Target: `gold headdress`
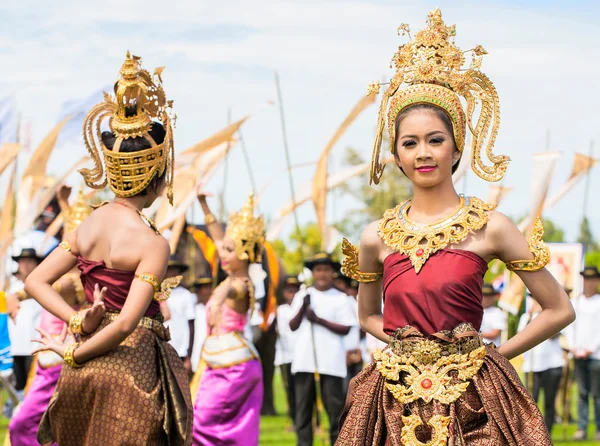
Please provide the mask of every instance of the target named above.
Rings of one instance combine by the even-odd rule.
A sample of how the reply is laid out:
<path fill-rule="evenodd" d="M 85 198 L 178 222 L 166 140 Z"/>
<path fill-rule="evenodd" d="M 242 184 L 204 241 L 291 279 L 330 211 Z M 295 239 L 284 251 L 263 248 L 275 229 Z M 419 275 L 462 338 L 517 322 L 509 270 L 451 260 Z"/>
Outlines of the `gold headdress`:
<path fill-rule="evenodd" d="M 252 191 L 246 203 L 239 212 L 232 212 L 228 220 L 225 235 L 234 241 L 237 258 L 241 260 L 247 260 L 251 263 L 258 263 L 262 261 L 261 247 L 265 241 L 265 232 L 263 216 L 254 217 L 254 195 Z"/>
<path fill-rule="evenodd" d="M 487 181 L 498 181 L 504 176 L 509 159 L 506 155 L 495 156 L 492 151 L 499 125 L 499 100 L 495 87 L 488 77 L 479 70 L 483 57 L 487 52 L 479 45 L 470 50 L 463 52 L 449 39 L 455 36 L 455 26 L 445 26 L 439 8 L 429 13 L 426 28 L 418 32 L 410 42 L 399 47 L 392 60 L 396 68 L 396 72 L 383 95 L 378 117 L 377 134 L 372 156 L 370 182 L 378 184 L 385 166 L 380 163 L 380 152 L 387 111 L 387 119 L 391 152 L 395 153 L 395 130 L 396 118 L 403 109 L 418 104 L 431 104 L 445 111 L 452 123 L 455 142 L 458 150 L 463 151 L 465 143 L 467 124 L 472 134 L 472 156 L 471 167 L 476 174 Z M 467 51 L 472 53 L 472 62 L 470 68 L 462 69 L 465 60 L 464 55 Z M 369 86 L 368 94 L 379 94 L 380 85 L 377 81 Z M 397 33 L 410 36 L 409 25 L 401 24 Z M 481 151 L 485 147 L 487 156 L 493 165 L 488 166 L 481 160 Z M 476 123 L 472 122 L 478 103 L 481 103 Z M 466 100 L 466 112 L 460 100 L 459 96 Z"/>
<path fill-rule="evenodd" d="M 156 68 L 152 77 L 147 70 L 141 68 L 141 59 L 128 53 L 120 71 L 120 78 L 115 84 L 114 89 L 116 100 L 104 92 L 104 101 L 93 108 L 86 117 L 84 124 L 84 138 L 85 144 L 94 162 L 95 168 L 79 170 L 88 186 L 97 189 L 103 188 L 108 184 L 111 190 L 119 197 L 128 197 L 136 195 L 146 188 L 155 174 L 162 175 L 167 171 L 167 196 L 172 205 L 172 185 L 174 158 L 173 137 L 170 113 L 173 101 L 167 101 L 162 85 L 161 73 L 165 67 Z M 122 141 L 135 137 L 144 137 L 152 147 L 140 151 L 128 153 L 119 152 Z M 116 138 L 113 150 L 108 150 L 102 142 L 100 125 L 105 118 L 109 119 L 109 126 Z M 158 145 L 149 134 L 153 120 L 161 121 L 166 133 L 164 141 Z M 104 156 L 104 167 L 99 155 L 100 147 Z M 107 176 L 103 179 L 105 171 Z"/>
<path fill-rule="evenodd" d="M 65 212 L 64 221 L 64 232 L 69 233 L 73 232 L 93 211 L 92 207 L 86 202 L 82 191 L 80 189 L 76 202 Z"/>

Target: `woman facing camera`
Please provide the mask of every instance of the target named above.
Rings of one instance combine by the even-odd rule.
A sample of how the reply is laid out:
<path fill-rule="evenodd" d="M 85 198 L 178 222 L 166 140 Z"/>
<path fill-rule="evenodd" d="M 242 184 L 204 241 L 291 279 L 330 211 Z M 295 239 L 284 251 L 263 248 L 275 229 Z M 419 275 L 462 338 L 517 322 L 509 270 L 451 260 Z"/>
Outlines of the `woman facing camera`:
<path fill-rule="evenodd" d="M 543 230 L 538 220 L 528 241 L 509 219 L 479 199 L 458 195 L 451 179 L 464 153 L 467 126 L 472 133 L 471 164 L 476 174 L 487 181 L 497 181 L 503 177 L 509 158 L 492 153 L 499 122 L 499 100 L 492 82 L 479 69 L 484 50 L 480 45 L 471 50 L 473 63 L 463 70 L 464 54 L 452 41 L 456 29 L 445 25 L 438 8 L 429 14 L 426 28 L 416 33 L 410 43 L 401 46 L 393 59 L 397 71 L 383 95 L 370 179 L 377 184 L 384 170 L 378 158 L 386 116 L 391 147 L 398 168 L 412 181 L 413 198 L 386 212 L 381 220 L 371 223 L 362 234 L 359 253 L 345 240 L 345 273 L 359 280 L 359 317 L 364 330 L 390 345 L 374 355 L 375 361 L 352 381 L 337 444 L 344 445 L 552 445 L 540 412 L 508 360 L 556 334 L 574 319 L 573 309 L 565 292 L 544 267 L 549 253 L 541 238 Z M 485 345 L 479 333 L 482 319 L 482 283 L 489 261 L 499 258 L 522 279 L 541 304 L 541 313 L 522 331 L 501 346 Z M 491 164 L 484 163 L 480 155 L 484 148 Z M 373 84 L 370 92 L 378 92 L 379 84 Z M 407 24 L 399 30 L 410 35 Z M 382 295 L 386 305 L 382 313 Z"/>
<path fill-rule="evenodd" d="M 163 323 L 158 304 L 168 298 L 170 290 L 178 281 L 163 282 L 170 252 L 168 243 L 151 221 L 142 214 L 167 188 L 167 196 L 172 200 L 173 142 L 169 111 L 171 103 L 166 101 L 160 78 L 162 69 L 157 69 L 153 76 L 141 67 L 140 58 L 128 54 L 114 88 L 115 98 L 105 95 L 105 101 L 92 109 L 84 123 L 85 142 L 95 165 L 94 169 L 81 171 L 88 186 L 96 188 L 110 187 L 116 198 L 97 209 L 27 278 L 26 289 L 45 309 L 67 323 L 78 339 L 69 345 L 41 330 L 41 350 L 51 350 L 63 357 L 65 362 L 54 394 L 40 425 L 37 438 L 41 444 L 56 442 L 61 445 L 191 445 L 192 409 L 187 373 L 175 350 L 168 344 L 169 334 Z M 52 287 L 52 283 L 75 266 L 79 267 L 86 301 L 103 311 L 84 310 L 76 313 Z M 111 131 L 100 133 L 100 124 L 106 117 Z"/>

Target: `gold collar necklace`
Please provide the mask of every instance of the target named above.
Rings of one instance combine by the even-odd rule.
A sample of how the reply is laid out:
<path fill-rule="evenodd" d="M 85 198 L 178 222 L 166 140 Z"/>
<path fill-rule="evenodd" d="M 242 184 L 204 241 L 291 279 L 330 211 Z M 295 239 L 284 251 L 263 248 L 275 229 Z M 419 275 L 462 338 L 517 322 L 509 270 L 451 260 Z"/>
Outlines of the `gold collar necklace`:
<path fill-rule="evenodd" d="M 128 204 L 123 202 L 119 202 L 115 200 L 113 203 L 120 205 L 135 211 L 140 217 L 151 229 L 155 231 L 156 234 L 160 235 L 160 232 L 154 222 L 141 211 L 134 206 Z"/>
<path fill-rule="evenodd" d="M 450 244 L 456 244 L 465 239 L 469 234 L 482 228 L 487 222 L 489 217 L 487 211 L 493 210 L 496 206 L 487 204 L 475 197 L 466 197 L 460 194 L 460 207 L 451 215 L 436 223 L 428 224 L 420 224 L 412 221 L 407 215 L 411 205 L 410 199 L 392 209 L 386 211 L 379 227 L 378 233 L 380 237 L 387 246 L 397 252 L 407 255 L 416 271 L 418 273 L 429 257 L 434 253 Z"/>

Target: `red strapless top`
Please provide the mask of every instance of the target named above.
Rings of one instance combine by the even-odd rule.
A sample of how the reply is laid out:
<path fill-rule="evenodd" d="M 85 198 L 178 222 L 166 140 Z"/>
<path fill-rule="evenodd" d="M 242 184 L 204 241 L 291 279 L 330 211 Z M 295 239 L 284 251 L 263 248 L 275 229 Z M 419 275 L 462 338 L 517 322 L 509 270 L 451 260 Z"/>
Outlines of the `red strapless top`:
<path fill-rule="evenodd" d="M 92 304 L 95 284 L 107 288 L 107 293 L 105 299 L 105 307 L 109 310 L 120 311 L 124 305 L 132 282 L 135 277 L 135 273 L 131 271 L 125 271 L 106 267 L 105 261 L 93 261 L 85 259 L 79 256 L 77 265 L 81 272 L 81 279 L 84 289 L 86 301 Z M 160 310 L 159 303 L 153 299 L 143 316 L 155 316 Z"/>
<path fill-rule="evenodd" d="M 479 331 L 483 315 L 482 298 L 482 288 L 484 275 L 487 270 L 487 264 L 482 258 L 471 252 L 462 250 L 442 249 L 431 256 L 417 275 L 408 256 L 396 252 L 389 255 L 384 261 L 383 284 L 384 309 L 383 314 L 385 332 L 391 335 L 398 329 L 410 324 L 426 336 L 442 330 L 451 330 L 464 321 L 470 323 Z"/>

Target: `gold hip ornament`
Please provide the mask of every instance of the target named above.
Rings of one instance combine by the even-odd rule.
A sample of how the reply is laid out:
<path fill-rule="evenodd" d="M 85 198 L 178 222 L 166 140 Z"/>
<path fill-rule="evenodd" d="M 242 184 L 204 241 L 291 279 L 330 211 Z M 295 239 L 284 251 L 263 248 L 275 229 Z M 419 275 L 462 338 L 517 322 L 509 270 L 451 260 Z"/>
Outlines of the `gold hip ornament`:
<path fill-rule="evenodd" d="M 415 348 L 407 354 L 397 355 L 389 351 L 376 351 L 374 355 L 377 369 L 386 380 L 400 383 L 385 382 L 385 386 L 392 394 L 395 399 L 402 404 L 409 404 L 420 399 L 427 403 L 436 400 L 443 404 L 449 404 L 457 400 L 466 390 L 470 383 L 483 364 L 486 353 L 484 345 L 464 354 L 459 353 L 443 356 L 441 347 L 437 342 L 430 340 L 422 340 L 417 343 Z M 432 430 L 432 439 L 425 443 L 420 442 L 416 437 L 416 429 L 424 424 L 419 415 L 414 414 L 407 417 L 403 417 L 402 444 L 413 446 L 417 445 L 437 446 L 446 445 L 448 434 L 449 417 L 437 415 L 426 421 Z M 457 372 L 455 377 L 449 375 L 452 371 Z"/>

